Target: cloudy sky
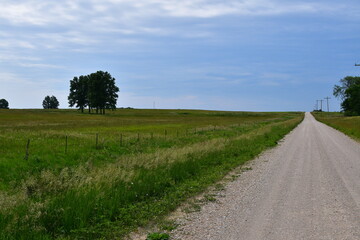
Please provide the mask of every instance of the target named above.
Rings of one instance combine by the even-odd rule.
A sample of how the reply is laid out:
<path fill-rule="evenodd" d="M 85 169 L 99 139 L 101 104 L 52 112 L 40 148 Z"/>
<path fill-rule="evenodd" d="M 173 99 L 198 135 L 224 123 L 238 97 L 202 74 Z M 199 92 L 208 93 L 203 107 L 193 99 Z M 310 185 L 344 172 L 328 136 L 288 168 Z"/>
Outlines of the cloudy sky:
<path fill-rule="evenodd" d="M 101 70 L 110 72 L 116 79 L 120 89 L 118 107 L 154 108 L 175 108 L 262 111 L 290 111 L 295 110 L 308 111 L 314 108 L 315 100 L 330 96 L 330 110 L 339 110 L 339 103 L 332 95 L 332 86 L 347 75 L 360 75 L 360 67 L 354 67 L 354 62 L 360 62 L 360 2 L 356 0 L 203 0 L 136 0 L 0 0 L 0 97 L 8 100 L 11 108 L 40 108 L 45 95 L 55 95 L 60 102 L 60 108 L 68 108 L 67 97 L 69 90 L 69 81 L 75 76 L 87 74 Z"/>

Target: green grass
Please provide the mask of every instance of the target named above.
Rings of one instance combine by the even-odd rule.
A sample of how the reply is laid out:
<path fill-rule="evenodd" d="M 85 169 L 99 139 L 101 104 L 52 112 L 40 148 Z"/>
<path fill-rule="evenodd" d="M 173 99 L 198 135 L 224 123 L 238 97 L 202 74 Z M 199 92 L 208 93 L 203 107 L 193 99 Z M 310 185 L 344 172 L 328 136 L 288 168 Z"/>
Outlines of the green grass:
<path fill-rule="evenodd" d="M 323 112 L 321 113 L 312 113 L 317 120 L 322 122 L 342 132 L 359 141 L 360 141 L 360 116 L 355 116 L 351 117 L 345 116 L 341 113 L 332 112 L 328 113 L 327 112 Z"/>
<path fill-rule="evenodd" d="M 232 169 L 253 158 L 267 148 L 272 146 L 302 120 L 303 113 L 260 113 L 181 110 L 124 110 L 112 112 L 105 116 L 81 114 L 72 110 L 45 111 L 41 110 L 16 110 L 0 111 L 0 179 L 1 183 L 0 200 L 0 239 L 73 239 L 120 238 L 140 226 L 159 221 L 167 214 L 188 198 L 197 194 L 218 181 Z M 27 138 L 31 140 L 28 160 L 24 159 Z M 68 150 L 65 154 L 65 139 L 68 135 Z M 99 141 L 96 147 L 96 134 L 99 134 Z"/>

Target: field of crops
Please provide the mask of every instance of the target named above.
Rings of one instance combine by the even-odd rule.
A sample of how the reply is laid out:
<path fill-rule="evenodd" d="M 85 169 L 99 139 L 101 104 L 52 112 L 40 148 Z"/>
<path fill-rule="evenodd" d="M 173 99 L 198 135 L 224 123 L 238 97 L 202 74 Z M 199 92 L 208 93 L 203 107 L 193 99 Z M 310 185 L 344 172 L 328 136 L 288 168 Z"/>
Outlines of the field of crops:
<path fill-rule="evenodd" d="M 181 110 L 148 110 L 120 109 L 105 115 L 81 114 L 74 110 L 0 110 L 0 239 L 72 239 L 119 238 L 138 227 L 160 219 L 188 198 L 197 194 L 210 185 L 218 181 L 232 169 L 253 158 L 267 148 L 272 146 L 302 120 L 303 113 L 260 113 Z"/>
<path fill-rule="evenodd" d="M 344 114 L 340 113 L 333 112 L 327 113 L 328 112 L 324 112 L 322 113 L 313 113 L 313 114 L 317 120 L 322 122 L 342 132 L 359 141 L 360 141 L 360 118 L 359 116 L 351 117 L 344 116 Z"/>

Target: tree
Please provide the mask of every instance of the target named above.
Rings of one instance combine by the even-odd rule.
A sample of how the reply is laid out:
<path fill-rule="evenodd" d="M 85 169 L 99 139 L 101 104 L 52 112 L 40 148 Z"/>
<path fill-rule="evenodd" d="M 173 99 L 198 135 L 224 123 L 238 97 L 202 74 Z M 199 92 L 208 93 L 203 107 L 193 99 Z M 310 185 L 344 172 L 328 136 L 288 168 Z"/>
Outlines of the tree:
<path fill-rule="evenodd" d="M 119 89 L 115 84 L 115 78 L 113 78 L 109 72 L 98 71 L 89 75 L 89 102 L 91 107 L 95 108 L 97 113 L 100 111 L 101 114 L 105 114 L 105 109 L 115 109 L 117 101 Z"/>
<path fill-rule="evenodd" d="M 75 105 L 78 108 L 83 112 L 84 109 L 88 104 L 88 76 L 82 76 L 82 75 L 78 78 L 79 77 L 74 77 L 70 82 L 70 93 L 68 97 L 69 102 L 69 106 L 72 107 Z"/>
<path fill-rule="evenodd" d="M 0 109 L 9 109 L 9 105 L 8 101 L 4 99 L 0 99 Z"/>
<path fill-rule="evenodd" d="M 356 77 L 348 76 L 340 80 L 341 85 L 335 85 L 333 91 L 334 96 L 337 97 L 341 98 L 342 101 L 341 106 L 346 115 L 360 115 L 360 77 Z"/>
<path fill-rule="evenodd" d="M 117 101 L 119 89 L 115 84 L 115 78 L 112 77 L 110 73 L 101 71 L 97 71 L 96 73 L 92 73 L 86 76 L 74 77 L 70 82 L 70 93 L 68 97 L 70 107 L 75 105 L 83 112 L 84 107 L 89 106 L 89 114 L 91 111 L 91 109 L 95 109 L 97 113 L 105 114 L 105 109 L 115 109 Z"/>
<path fill-rule="evenodd" d="M 360 84 L 356 84 L 349 87 L 345 92 L 345 98 L 341 105 L 346 115 L 360 115 Z"/>
<path fill-rule="evenodd" d="M 46 96 L 44 99 L 42 104 L 44 109 L 58 109 L 59 105 L 59 103 L 56 97 L 54 96 Z"/>

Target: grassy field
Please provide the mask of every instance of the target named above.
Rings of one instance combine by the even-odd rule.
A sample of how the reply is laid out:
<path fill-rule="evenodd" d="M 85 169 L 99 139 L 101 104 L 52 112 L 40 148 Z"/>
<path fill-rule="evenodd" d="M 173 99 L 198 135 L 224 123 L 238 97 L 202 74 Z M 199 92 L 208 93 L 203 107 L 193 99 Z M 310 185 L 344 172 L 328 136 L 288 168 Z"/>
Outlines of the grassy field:
<path fill-rule="evenodd" d="M 359 141 L 360 141 L 360 118 L 359 116 L 351 117 L 346 117 L 341 113 L 332 112 L 328 113 L 327 112 L 324 112 L 320 113 L 313 113 L 314 116 L 317 120 L 322 122 L 342 132 Z"/>
<path fill-rule="evenodd" d="M 253 158 L 267 148 L 272 146 L 302 120 L 303 113 L 264 113 L 176 110 L 147 110 L 121 109 L 104 115 L 95 115 L 81 114 L 73 110 L 0 110 L 0 239 L 93 239 L 100 238 L 121 239 L 124 235 L 138 227 L 160 219 L 188 198 L 197 194 L 218 181 L 232 169 Z"/>

